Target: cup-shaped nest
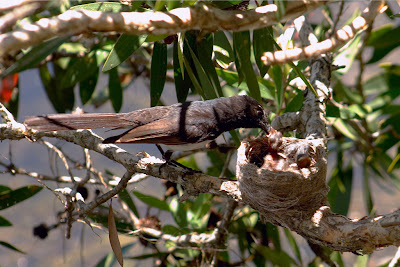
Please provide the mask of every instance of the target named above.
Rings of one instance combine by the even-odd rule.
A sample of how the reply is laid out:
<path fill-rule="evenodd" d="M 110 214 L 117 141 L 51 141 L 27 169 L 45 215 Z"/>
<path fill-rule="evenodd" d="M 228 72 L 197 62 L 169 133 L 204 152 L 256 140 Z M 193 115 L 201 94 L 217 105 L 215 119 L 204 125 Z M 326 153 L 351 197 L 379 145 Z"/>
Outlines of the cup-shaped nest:
<path fill-rule="evenodd" d="M 253 208 L 260 212 L 262 218 L 266 221 L 284 226 L 292 225 L 288 220 L 292 221 L 294 215 L 301 220 L 312 215 L 317 208 L 327 204 L 327 195 L 329 188 L 326 184 L 326 173 L 327 169 L 326 152 L 324 139 L 318 139 L 310 140 L 284 137 L 278 132 L 273 129 L 266 137 L 243 141 L 238 150 L 237 167 L 237 176 L 243 200 Z"/>

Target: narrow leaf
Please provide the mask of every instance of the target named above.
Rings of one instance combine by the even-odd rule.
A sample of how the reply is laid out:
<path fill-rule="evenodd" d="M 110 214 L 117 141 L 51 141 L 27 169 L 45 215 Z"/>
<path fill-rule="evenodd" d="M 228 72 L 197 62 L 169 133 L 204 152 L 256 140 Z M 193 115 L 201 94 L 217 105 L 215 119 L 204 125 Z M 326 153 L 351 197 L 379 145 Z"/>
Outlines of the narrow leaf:
<path fill-rule="evenodd" d="M 93 11 L 112 12 L 126 12 L 131 11 L 131 7 L 129 5 L 125 5 L 117 2 L 103 2 L 99 3 L 92 3 L 84 4 L 72 7 L 71 6 L 71 10 L 76 10 L 83 9 Z M 133 1 L 136 2 L 138 1 Z"/>
<path fill-rule="evenodd" d="M 151 65 L 150 87 L 150 91 L 151 105 L 152 107 L 157 105 L 160 99 L 165 83 L 166 79 L 167 65 L 167 45 L 163 42 L 155 42 L 154 44 Z"/>
<path fill-rule="evenodd" d="M 260 90 L 258 83 L 257 78 L 254 72 L 252 64 L 250 58 L 250 52 L 251 48 L 250 43 L 250 33 L 247 31 L 243 32 L 235 32 L 233 35 L 234 47 L 236 51 L 235 54 L 237 56 L 240 66 L 240 71 L 243 75 L 245 79 L 247 85 L 249 89 L 250 95 L 252 97 L 261 103 L 262 102 Z"/>
<path fill-rule="evenodd" d="M 140 217 L 139 213 L 136 207 L 136 206 L 133 201 L 129 194 L 129 192 L 125 189 L 123 189 L 118 195 L 122 201 L 126 203 L 132 212 L 138 217 Z"/>
<path fill-rule="evenodd" d="M 298 245 L 290 230 L 284 228 L 284 232 L 289 244 L 292 248 L 294 250 L 295 254 L 299 261 L 301 266 L 302 260 L 301 253 Z"/>
<path fill-rule="evenodd" d="M 121 266 L 123 266 L 123 256 L 121 247 L 119 239 L 116 225 L 112 207 L 112 200 L 109 207 L 108 222 L 109 236 L 110 244 L 114 253 L 115 256 Z"/>
<path fill-rule="evenodd" d="M 6 209 L 33 196 L 37 193 L 42 190 L 42 187 L 34 185 L 27 185 L 29 186 L 22 187 L 15 190 L 11 190 L 11 191 L 6 190 L 1 193 L 0 194 L 0 210 Z"/>
<path fill-rule="evenodd" d="M 82 104 L 85 104 L 90 100 L 93 93 L 96 87 L 99 75 L 98 71 L 96 71 L 96 72 L 86 79 L 80 82 L 79 89 L 80 96 Z"/>
<path fill-rule="evenodd" d="M 183 58 L 181 59 L 178 57 L 182 57 L 182 53 L 181 48 L 178 42 L 178 40 L 175 40 L 173 46 L 173 59 L 174 75 L 174 79 L 176 91 L 177 98 L 178 102 L 185 102 L 189 92 L 189 88 L 193 85 L 192 84 L 191 80 L 183 66 L 184 62 L 183 63 Z M 181 65 L 181 61 L 182 59 L 182 63 Z"/>
<path fill-rule="evenodd" d="M 166 211 L 170 211 L 169 208 L 168 204 L 166 202 L 152 196 L 143 194 L 139 192 L 133 192 L 134 195 L 140 200 L 146 204 L 152 207 L 158 208 L 158 209 Z"/>
<path fill-rule="evenodd" d="M 146 36 L 141 36 L 125 34 L 121 34 L 121 35 L 116 42 L 113 47 L 108 57 L 107 58 L 102 70 L 104 73 L 116 67 L 126 60 L 130 56 L 141 46 L 146 38 Z"/>
<path fill-rule="evenodd" d="M 207 100 L 208 99 L 212 99 L 217 98 L 217 95 L 216 90 L 213 86 L 206 73 L 199 61 L 199 60 L 190 47 L 191 46 L 187 46 L 189 50 L 195 66 L 204 94 Z"/>
<path fill-rule="evenodd" d="M 203 38 L 202 38 L 201 42 L 198 45 L 198 54 L 202 56 L 199 57 L 199 61 L 208 77 L 213 86 L 214 90 L 217 92 L 218 97 L 223 97 L 223 94 L 221 86 L 215 68 L 214 64 L 212 60 L 213 39 L 211 34 L 210 34 Z"/>
<path fill-rule="evenodd" d="M 274 51 L 274 47 L 273 38 L 271 35 L 272 29 L 271 25 L 270 27 L 261 28 L 261 29 L 254 30 L 253 35 L 253 48 L 255 60 L 260 72 L 261 77 L 264 77 L 266 73 L 267 73 L 270 66 L 266 65 L 262 62 L 261 58 L 266 51 Z"/>
<path fill-rule="evenodd" d="M 283 77 L 283 73 L 280 65 L 275 65 L 273 66 L 272 67 L 272 72 L 273 76 L 272 77 L 275 83 L 276 91 L 276 100 L 277 110 L 279 110 L 281 109 L 284 97 L 284 92 Z"/>
<path fill-rule="evenodd" d="M 178 226 L 183 228 L 188 226 L 187 217 L 187 213 L 184 207 L 184 205 L 175 198 L 173 199 L 172 199 L 169 205 L 170 210 L 174 218 L 174 219 Z"/>
<path fill-rule="evenodd" d="M 111 69 L 109 73 L 109 82 L 108 86 L 109 92 L 109 98 L 111 101 L 113 108 L 115 112 L 120 112 L 118 111 L 122 108 L 123 91 L 117 70 L 118 69 Z"/>
<path fill-rule="evenodd" d="M 67 41 L 71 37 L 67 36 L 68 37 L 59 37 L 51 39 L 40 44 L 32 48 L 32 49 L 19 59 L 15 63 L 5 70 L 0 74 L 0 79 L 1 79 L 11 74 L 21 72 L 25 70 L 36 66 L 42 61 L 49 55 L 55 51 L 60 45 Z"/>
<path fill-rule="evenodd" d="M 15 251 L 18 252 L 25 254 L 25 252 L 24 252 L 12 245 L 4 241 L 0 241 L 0 245 L 5 246 L 7 248 Z"/>
<path fill-rule="evenodd" d="M 97 60 L 95 53 L 91 53 L 82 58 L 75 58 L 70 61 L 67 68 L 65 73 L 59 84 L 61 88 L 65 88 L 74 86 L 81 81 L 85 80 L 98 71 L 98 67 Z"/>
<path fill-rule="evenodd" d="M 12 226 L 12 223 L 5 218 L 1 216 L 0 217 L 0 227 L 3 227 Z"/>
<path fill-rule="evenodd" d="M 214 33 L 214 38 L 213 51 L 215 55 L 215 58 L 218 64 L 224 69 L 228 68 L 230 63 L 234 61 L 235 58 L 231 44 L 230 44 L 228 39 L 223 31 L 218 31 Z"/>

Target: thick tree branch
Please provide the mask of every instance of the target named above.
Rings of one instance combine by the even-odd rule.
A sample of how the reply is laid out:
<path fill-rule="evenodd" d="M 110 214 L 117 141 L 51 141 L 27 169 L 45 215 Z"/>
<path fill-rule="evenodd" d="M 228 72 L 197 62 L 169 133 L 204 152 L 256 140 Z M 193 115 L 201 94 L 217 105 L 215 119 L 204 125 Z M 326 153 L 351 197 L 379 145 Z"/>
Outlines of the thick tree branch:
<path fill-rule="evenodd" d="M 276 5 L 268 5 L 259 7 L 253 10 L 242 11 L 232 10 L 222 10 L 205 5 L 197 5 L 195 6 L 174 9 L 169 12 L 132 12 L 110 13 L 97 11 L 77 10 L 70 10 L 56 17 L 50 19 L 46 18 L 40 20 L 35 23 L 22 25 L 20 29 L 0 35 L 0 57 L 6 55 L 12 51 L 19 50 L 55 37 L 81 34 L 87 32 L 114 32 L 127 33 L 139 35 L 157 34 L 175 34 L 179 32 L 191 30 L 202 30 L 208 32 L 213 32 L 219 30 L 241 31 L 260 28 L 277 23 L 276 14 L 277 9 Z M 329 0 L 312 0 L 310 1 L 290 1 L 282 21 L 292 19 L 307 11 L 312 10 L 323 4 L 327 3 Z"/>

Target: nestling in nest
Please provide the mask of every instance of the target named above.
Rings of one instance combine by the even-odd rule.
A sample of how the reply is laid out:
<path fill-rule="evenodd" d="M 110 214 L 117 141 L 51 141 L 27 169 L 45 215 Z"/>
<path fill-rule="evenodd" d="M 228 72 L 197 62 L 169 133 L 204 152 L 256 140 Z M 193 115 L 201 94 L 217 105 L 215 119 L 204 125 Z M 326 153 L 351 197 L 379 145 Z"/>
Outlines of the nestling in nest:
<path fill-rule="evenodd" d="M 260 212 L 262 219 L 285 227 L 285 221 L 293 216 L 299 216 L 299 219 L 310 216 L 314 213 L 315 209 L 327 203 L 326 197 L 329 189 L 325 182 L 327 161 L 324 143 L 324 139 L 309 140 L 285 137 L 272 128 L 270 134 L 264 137 L 242 142 L 238 150 L 237 169 L 237 175 L 243 200 L 252 207 Z"/>

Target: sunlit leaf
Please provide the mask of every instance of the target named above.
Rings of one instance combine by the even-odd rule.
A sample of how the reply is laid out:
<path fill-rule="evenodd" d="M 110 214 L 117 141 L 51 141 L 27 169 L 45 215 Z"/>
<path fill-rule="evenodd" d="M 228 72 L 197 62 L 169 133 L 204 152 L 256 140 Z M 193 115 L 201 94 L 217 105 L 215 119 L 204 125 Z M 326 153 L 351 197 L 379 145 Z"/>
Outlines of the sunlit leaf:
<path fill-rule="evenodd" d="M 188 224 L 187 219 L 187 212 L 183 203 L 179 202 L 177 198 L 173 198 L 170 203 L 169 205 L 169 209 L 171 212 L 173 216 L 175 221 L 179 227 L 183 227 L 181 228 L 187 227 Z"/>
<path fill-rule="evenodd" d="M 126 60 L 130 56 L 141 46 L 146 38 L 146 36 L 141 36 L 125 34 L 121 34 L 121 35 L 116 42 L 109 55 L 103 67 L 102 72 L 106 72 L 116 67 Z"/>
<path fill-rule="evenodd" d="M 129 194 L 129 192 L 125 189 L 123 189 L 118 195 L 121 200 L 126 203 L 129 208 L 135 215 L 135 216 L 140 217 L 139 214 L 138 210 L 137 210 L 136 206 L 133 201 Z"/>
<path fill-rule="evenodd" d="M 234 60 L 234 55 L 232 47 L 224 32 L 222 31 L 218 31 L 214 33 L 214 40 L 213 49 L 217 63 L 224 69 L 228 68 L 229 64 L 233 62 Z"/>
<path fill-rule="evenodd" d="M 103 2 L 99 3 L 92 3 L 84 4 L 72 7 L 71 8 L 72 10 L 76 10 L 83 9 L 93 11 L 112 12 L 127 12 L 132 10 L 132 8 L 128 5 L 123 4 L 116 2 Z M 133 2 L 137 2 L 139 1 L 135 1 Z"/>

